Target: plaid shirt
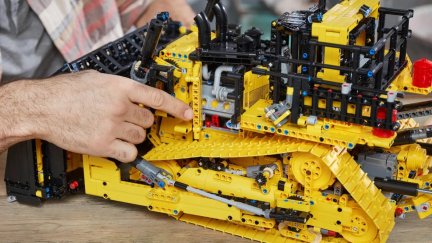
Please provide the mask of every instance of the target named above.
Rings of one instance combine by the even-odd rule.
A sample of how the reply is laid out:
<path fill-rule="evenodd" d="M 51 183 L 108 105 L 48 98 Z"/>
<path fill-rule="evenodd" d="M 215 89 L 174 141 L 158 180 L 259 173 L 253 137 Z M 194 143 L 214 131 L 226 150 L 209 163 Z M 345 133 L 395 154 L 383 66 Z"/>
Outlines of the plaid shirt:
<path fill-rule="evenodd" d="M 125 32 L 130 29 L 139 18 L 152 0 L 60 0 L 28 0 L 28 3 L 34 12 L 38 15 L 48 34 L 59 51 L 68 62 L 72 61 L 89 52 L 99 47 L 124 35 Z M 0 53 L 0 81 L 1 79 L 2 69 L 1 52 Z"/>

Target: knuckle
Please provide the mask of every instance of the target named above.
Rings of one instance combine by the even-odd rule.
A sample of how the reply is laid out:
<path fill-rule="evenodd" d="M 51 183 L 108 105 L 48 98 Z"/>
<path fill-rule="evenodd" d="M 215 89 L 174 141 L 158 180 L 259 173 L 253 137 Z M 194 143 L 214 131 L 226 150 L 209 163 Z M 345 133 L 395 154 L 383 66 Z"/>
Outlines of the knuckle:
<path fill-rule="evenodd" d="M 96 136 L 100 139 L 110 139 L 113 137 L 117 130 L 117 125 L 115 122 L 109 121 L 102 125 L 101 126 L 101 134 L 98 136 Z"/>
<path fill-rule="evenodd" d="M 100 156 L 104 157 L 115 158 L 117 159 L 118 155 L 118 148 L 115 146 L 113 141 L 110 141 L 105 147 L 101 147 L 100 150 L 101 151 Z"/>
<path fill-rule="evenodd" d="M 98 139 L 97 141 L 96 139 L 92 145 L 93 149 L 95 152 L 94 156 L 95 155 L 107 155 L 107 151 L 109 150 L 109 144 L 106 140 Z M 109 153 L 108 155 L 110 155 Z"/>
<path fill-rule="evenodd" d="M 129 147 L 119 148 L 114 148 L 108 151 L 107 156 L 108 154 L 108 157 L 116 159 L 123 162 L 128 162 L 133 160 L 137 155 L 137 150 L 132 147 L 127 146 Z"/>
<path fill-rule="evenodd" d="M 126 161 L 129 156 L 128 157 L 128 152 L 125 150 L 121 150 L 117 149 L 119 150 L 114 150 L 113 153 L 112 157 L 121 161 Z"/>
<path fill-rule="evenodd" d="M 154 121 L 155 119 L 153 114 L 149 112 L 149 115 L 147 117 L 148 120 L 147 121 L 148 127 L 151 127 L 154 123 Z"/>
<path fill-rule="evenodd" d="M 152 113 L 148 110 L 143 108 L 141 108 L 136 112 L 140 114 L 138 114 L 136 115 L 139 120 L 141 120 L 142 124 L 145 128 L 147 128 L 153 125 L 154 121 L 154 117 Z"/>
<path fill-rule="evenodd" d="M 118 149 L 114 148 L 110 149 L 107 153 L 107 157 L 118 159 L 119 157 L 119 153 Z"/>
<path fill-rule="evenodd" d="M 150 98 L 151 96 L 151 102 L 153 107 L 155 108 L 159 108 L 163 106 L 164 102 L 164 97 L 162 93 L 158 91 L 154 91 L 153 93 L 152 91 Z"/>
<path fill-rule="evenodd" d="M 132 80 L 131 82 L 122 82 L 122 83 L 126 89 L 126 92 L 129 93 L 133 93 L 137 91 L 137 90 L 141 90 L 144 85 L 138 82 Z"/>
<path fill-rule="evenodd" d="M 138 90 L 140 89 L 138 85 L 139 85 L 139 83 L 134 81 L 135 82 L 129 82 L 129 80 L 122 80 L 120 85 L 116 85 L 117 93 L 120 89 L 122 93 L 123 93 L 127 96 L 136 92 L 136 90 Z"/>
<path fill-rule="evenodd" d="M 136 143 L 141 143 L 145 140 L 146 134 L 145 130 L 141 128 L 136 128 L 138 129 L 131 129 L 127 132 L 127 136 L 131 142 Z"/>
<path fill-rule="evenodd" d="M 112 114 L 116 116 L 122 116 L 126 114 L 128 110 L 127 105 L 128 104 L 124 104 L 126 103 L 118 101 L 120 102 L 114 102 L 112 108 Z"/>

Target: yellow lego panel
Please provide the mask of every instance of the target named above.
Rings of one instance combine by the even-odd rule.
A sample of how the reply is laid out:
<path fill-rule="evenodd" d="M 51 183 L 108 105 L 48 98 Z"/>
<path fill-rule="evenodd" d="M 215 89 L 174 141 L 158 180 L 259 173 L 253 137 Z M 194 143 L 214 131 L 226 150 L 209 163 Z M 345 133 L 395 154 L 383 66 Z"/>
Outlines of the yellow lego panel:
<path fill-rule="evenodd" d="M 312 35 L 318 38 L 318 42 L 322 42 L 347 45 L 349 40 L 349 34 L 358 24 L 364 17 L 359 11 L 360 7 L 365 5 L 371 8 L 371 17 L 377 18 L 379 5 L 379 0 L 345 0 L 337 4 L 324 14 L 322 23 L 313 23 L 312 28 Z M 341 49 L 326 47 L 324 50 L 324 64 L 340 66 Z M 338 70 L 324 69 L 322 73 L 318 73 L 318 77 L 327 80 L 337 82 L 344 82 L 345 78 Z"/>

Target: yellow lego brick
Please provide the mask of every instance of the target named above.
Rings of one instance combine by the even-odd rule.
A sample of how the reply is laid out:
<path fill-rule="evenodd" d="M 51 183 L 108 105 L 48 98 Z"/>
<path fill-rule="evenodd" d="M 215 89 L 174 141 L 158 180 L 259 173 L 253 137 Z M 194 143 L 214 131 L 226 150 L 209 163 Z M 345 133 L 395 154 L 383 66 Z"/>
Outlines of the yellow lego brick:
<path fill-rule="evenodd" d="M 192 122 L 183 121 L 181 120 L 169 117 L 168 117 L 161 119 L 158 135 L 159 138 L 162 143 L 175 143 L 176 141 L 183 140 L 191 141 L 193 136 L 192 131 Z"/>
<path fill-rule="evenodd" d="M 377 18 L 379 5 L 379 0 L 344 0 L 333 7 L 323 15 L 323 21 L 319 23 L 313 23 L 312 28 L 312 36 L 317 37 L 319 42 L 323 42 L 347 45 L 349 40 L 349 34 L 358 24 L 364 17 L 359 11 L 360 7 L 367 5 L 371 10 L 371 17 Z M 337 48 L 324 47 L 324 63 L 332 65 L 340 66 L 340 62 L 341 50 Z M 318 73 L 318 77 L 327 80 L 344 83 L 345 78 L 338 70 L 324 69 L 322 73 Z"/>
<path fill-rule="evenodd" d="M 269 76 L 267 75 L 260 75 L 254 74 L 250 71 L 249 71 L 245 73 L 244 78 L 244 89 L 243 108 L 246 110 L 256 103 L 259 100 L 268 98 L 269 94 Z"/>

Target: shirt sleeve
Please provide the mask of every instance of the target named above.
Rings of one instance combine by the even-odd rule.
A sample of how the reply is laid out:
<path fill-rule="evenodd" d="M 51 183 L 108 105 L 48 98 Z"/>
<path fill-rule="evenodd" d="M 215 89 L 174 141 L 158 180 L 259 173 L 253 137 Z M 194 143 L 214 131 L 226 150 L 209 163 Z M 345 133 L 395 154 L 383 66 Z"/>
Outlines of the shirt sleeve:
<path fill-rule="evenodd" d="M 135 23 L 141 16 L 145 11 L 149 5 L 153 0 L 116 0 L 123 30 L 126 33 Z"/>

